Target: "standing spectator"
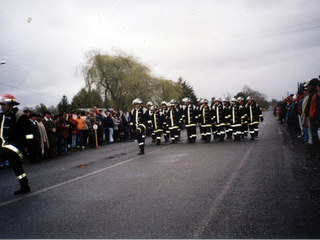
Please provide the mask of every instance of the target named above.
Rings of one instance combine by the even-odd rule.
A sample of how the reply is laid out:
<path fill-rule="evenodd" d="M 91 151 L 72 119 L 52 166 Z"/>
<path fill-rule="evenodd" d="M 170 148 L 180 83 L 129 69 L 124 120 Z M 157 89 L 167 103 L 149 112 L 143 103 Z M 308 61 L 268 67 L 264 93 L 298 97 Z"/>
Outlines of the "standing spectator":
<path fill-rule="evenodd" d="M 81 119 L 81 112 L 77 112 L 77 116 L 76 120 L 78 124 L 77 125 L 77 138 L 76 143 L 77 141 L 77 148 L 82 148 L 82 149 L 84 148 L 83 143 L 83 130 L 85 126 L 85 122 L 84 121 L 82 117 Z"/>
<path fill-rule="evenodd" d="M 312 144 L 313 150 L 316 154 L 317 153 L 319 152 L 319 148 L 318 125 L 316 121 L 315 115 L 317 106 L 317 95 L 318 97 L 317 91 L 317 87 L 319 83 L 319 79 L 315 78 L 313 79 L 312 79 L 308 82 L 307 87 L 308 87 L 310 92 L 308 102 L 306 108 L 306 114 L 308 114 L 310 120 L 312 139 Z"/>
<path fill-rule="evenodd" d="M 70 144 L 70 149 L 76 148 L 77 129 L 78 122 L 74 119 L 72 114 L 70 112 L 68 115 L 68 119 L 67 123 L 69 124 L 69 130 L 68 128 L 69 133 L 68 144 Z"/>
<path fill-rule="evenodd" d="M 89 140 L 89 144 L 92 148 L 97 147 L 95 141 L 95 131 L 93 127 L 96 124 L 95 111 L 94 109 L 91 109 L 89 114 L 88 115 L 86 119 L 86 123 L 88 127 L 89 133 L 88 131 Z"/>
<path fill-rule="evenodd" d="M 125 142 L 128 138 L 128 128 L 129 124 L 127 118 L 127 112 L 123 112 L 122 116 L 121 117 L 121 122 L 123 126 L 124 136 L 123 134 L 123 139 Z"/>
<path fill-rule="evenodd" d="M 87 146 L 88 138 L 88 134 L 89 130 L 88 126 L 86 122 L 87 117 L 87 113 L 83 111 L 81 113 L 81 117 L 84 121 L 83 135 L 82 138 L 83 136 L 83 141 L 82 145 L 85 146 Z"/>
<path fill-rule="evenodd" d="M 60 113 L 56 124 L 57 126 L 57 135 L 59 142 L 59 149 L 60 155 L 70 154 L 67 151 L 67 144 L 68 144 L 67 140 L 69 136 L 68 132 L 69 126 L 66 121 L 66 117 L 65 114 L 61 113 Z"/>
<path fill-rule="evenodd" d="M 104 116 L 104 124 L 105 138 L 105 142 L 108 143 L 109 141 L 109 135 L 108 120 L 109 112 L 107 111 L 105 111 Z"/>
<path fill-rule="evenodd" d="M 96 120 L 98 127 L 97 131 L 98 145 L 101 145 L 103 140 L 103 133 L 104 123 L 104 119 L 102 115 L 102 110 L 98 110 L 96 116 Z"/>
<path fill-rule="evenodd" d="M 44 114 L 44 118 L 43 118 L 42 122 L 46 130 L 47 135 L 48 139 L 48 147 L 45 146 L 45 156 L 48 157 L 56 157 L 55 153 L 54 152 L 54 137 L 56 133 L 56 125 L 54 121 L 53 121 L 51 117 L 51 113 L 48 111 L 47 110 Z"/>
<path fill-rule="evenodd" d="M 49 143 L 47 135 L 46 130 L 42 122 L 42 116 L 39 114 L 37 114 L 36 117 L 36 119 L 39 130 L 41 137 L 40 147 L 41 149 L 40 157 L 42 158 L 43 154 L 45 159 L 47 157 L 44 154 L 45 145 L 47 149 L 48 147 L 49 149 Z"/>
<path fill-rule="evenodd" d="M 117 141 L 115 142 L 119 141 L 120 132 L 119 129 L 120 122 L 117 117 L 117 113 L 115 112 L 112 113 L 112 118 L 114 126 L 114 132 L 113 137 L 114 141 Z"/>
<path fill-rule="evenodd" d="M 113 143 L 114 141 L 113 137 L 114 125 L 112 116 L 112 112 L 111 111 L 107 119 L 109 132 L 109 143 Z"/>
<path fill-rule="evenodd" d="M 53 157 L 56 157 L 58 154 L 59 142 L 57 134 L 57 131 L 54 132 L 53 149 L 53 155 L 54 153 Z M 52 121 L 53 121 L 55 128 L 56 126 L 56 125 L 58 117 L 57 115 L 56 115 L 52 117 Z"/>
<path fill-rule="evenodd" d="M 36 115 L 35 113 L 31 113 L 29 117 L 30 123 L 33 133 L 34 137 L 34 141 L 32 146 L 30 147 L 29 152 L 29 159 L 30 163 L 33 163 L 40 162 L 39 156 L 40 148 L 41 137 L 40 133 L 36 120 Z"/>
<path fill-rule="evenodd" d="M 306 87 L 304 90 L 304 98 L 302 104 L 302 110 L 301 115 L 302 123 L 304 134 L 303 140 L 307 143 L 305 144 L 311 145 L 312 143 L 312 139 L 310 125 L 310 121 L 308 115 L 307 113 L 306 115 L 306 108 L 309 98 L 309 93 L 310 93 L 308 88 Z"/>
<path fill-rule="evenodd" d="M 30 115 L 30 110 L 28 109 L 24 110 L 23 112 L 27 117 L 28 115 L 28 119 Z"/>

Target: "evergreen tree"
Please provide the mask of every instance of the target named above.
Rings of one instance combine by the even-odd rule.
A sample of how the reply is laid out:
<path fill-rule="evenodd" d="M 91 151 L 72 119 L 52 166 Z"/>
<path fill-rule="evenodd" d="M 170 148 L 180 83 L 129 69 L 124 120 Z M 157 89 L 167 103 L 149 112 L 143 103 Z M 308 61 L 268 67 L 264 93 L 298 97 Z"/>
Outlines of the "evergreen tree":
<path fill-rule="evenodd" d="M 192 86 L 184 80 L 183 79 L 181 76 L 178 80 L 178 83 L 180 87 L 180 95 L 179 100 L 180 100 L 187 97 L 190 98 L 193 104 L 198 105 L 197 100 L 197 98 L 195 94 Z"/>
<path fill-rule="evenodd" d="M 63 95 L 61 100 L 57 107 L 60 113 L 63 112 L 68 113 L 70 110 L 71 105 L 69 103 L 66 95 Z"/>

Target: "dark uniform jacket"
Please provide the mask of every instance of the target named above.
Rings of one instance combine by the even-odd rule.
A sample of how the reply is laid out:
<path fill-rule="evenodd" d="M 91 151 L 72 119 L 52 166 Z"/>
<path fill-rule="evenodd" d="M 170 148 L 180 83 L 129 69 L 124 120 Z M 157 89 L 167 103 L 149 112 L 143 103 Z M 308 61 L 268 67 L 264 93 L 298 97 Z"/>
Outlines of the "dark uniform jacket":
<path fill-rule="evenodd" d="M 149 119 L 148 109 L 144 108 L 142 106 L 138 109 L 134 108 L 130 113 L 130 124 L 133 128 L 134 130 L 139 127 L 144 127 L 145 129 L 147 128 L 147 124 Z"/>
<path fill-rule="evenodd" d="M 165 117 L 162 113 L 158 111 L 159 112 L 153 112 L 150 118 L 151 123 L 151 127 L 154 132 L 161 131 L 163 130 L 165 122 Z"/>
<path fill-rule="evenodd" d="M 195 126 L 198 121 L 198 116 L 199 114 L 197 108 L 193 104 L 189 104 L 191 105 L 185 106 L 187 105 L 183 106 L 182 111 L 182 120 L 185 120 L 185 125 L 186 127 Z"/>
<path fill-rule="evenodd" d="M 17 153 L 19 156 L 23 147 L 28 147 L 33 144 L 34 138 L 30 123 L 28 116 L 21 111 L 15 107 L 10 111 L 6 113 L 1 113 L 0 116 L 1 125 L 0 130 L 0 136 L 1 148 L 5 148 Z"/>
<path fill-rule="evenodd" d="M 203 107 L 203 106 L 199 108 L 199 116 L 198 121 L 199 119 L 199 125 L 200 123 L 201 127 L 211 127 L 212 119 L 212 111 L 210 106 Z"/>
<path fill-rule="evenodd" d="M 176 109 L 178 108 L 172 108 L 174 109 L 169 109 L 166 114 L 167 124 L 169 128 L 169 129 L 175 127 L 179 127 L 179 126 L 181 122 L 181 112 Z"/>
<path fill-rule="evenodd" d="M 262 114 L 261 110 L 258 104 L 254 102 L 253 103 L 252 105 L 248 103 L 246 105 L 248 116 L 248 124 L 259 124 L 260 122 L 260 118 L 264 117 L 262 115 Z"/>
<path fill-rule="evenodd" d="M 242 113 L 241 109 L 240 109 L 238 104 L 236 105 L 231 105 L 230 114 L 230 126 L 233 127 L 240 127 L 242 124 Z"/>
<path fill-rule="evenodd" d="M 226 122 L 225 111 L 221 103 L 219 106 L 217 106 L 215 105 L 212 109 L 212 118 L 213 124 L 215 121 L 215 124 L 217 127 L 224 126 Z"/>

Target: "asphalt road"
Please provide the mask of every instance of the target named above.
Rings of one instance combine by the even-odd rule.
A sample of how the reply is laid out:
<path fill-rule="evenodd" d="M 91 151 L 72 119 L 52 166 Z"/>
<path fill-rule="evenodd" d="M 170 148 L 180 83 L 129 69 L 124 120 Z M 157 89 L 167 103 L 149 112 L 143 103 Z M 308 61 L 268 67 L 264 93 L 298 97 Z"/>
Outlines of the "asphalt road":
<path fill-rule="evenodd" d="M 62 157 L 45 161 L 40 164 L 24 164 L 32 192 L 22 196 L 14 196 L 12 192 L 18 188 L 18 183 L 11 169 L 0 170 L 0 238 L 189 238 L 320 238 L 319 205 L 313 202 L 307 190 L 309 177 L 304 174 L 285 137 L 272 113 L 267 111 L 264 115 L 265 121 L 260 125 L 259 140 L 243 139 L 240 143 L 229 139 L 222 143 L 218 142 L 205 143 L 199 140 L 194 144 L 187 144 L 185 130 L 182 134 L 182 141 L 175 145 L 164 143 L 158 147 L 148 137 L 146 141 L 146 155 L 138 156 L 138 145 L 135 141 L 103 146 L 99 149 L 89 149 Z"/>

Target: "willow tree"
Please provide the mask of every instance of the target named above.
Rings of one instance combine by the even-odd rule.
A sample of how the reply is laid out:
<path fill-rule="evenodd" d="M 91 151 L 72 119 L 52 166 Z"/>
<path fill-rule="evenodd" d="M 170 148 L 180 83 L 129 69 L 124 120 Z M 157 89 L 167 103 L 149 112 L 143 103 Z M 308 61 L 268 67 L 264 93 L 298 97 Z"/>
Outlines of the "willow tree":
<path fill-rule="evenodd" d="M 110 106 L 105 107 L 111 107 L 122 110 L 128 110 L 132 103 L 132 99 L 139 97 L 145 102 L 150 100 L 154 94 L 155 88 L 155 79 L 151 77 L 149 68 L 145 66 L 132 56 L 121 52 L 114 55 L 107 54 L 103 54 L 98 51 L 92 51 L 86 54 L 87 64 L 83 69 L 83 73 L 85 77 L 86 84 L 89 89 L 93 86 L 99 88 L 101 92 L 104 92 L 105 98 L 110 99 Z"/>
<path fill-rule="evenodd" d="M 160 105 L 162 101 L 169 101 L 172 99 L 178 99 L 180 95 L 180 88 L 179 84 L 170 80 L 168 80 L 161 78 L 156 78 L 155 81 L 156 82 L 155 87 L 156 89 L 155 94 L 152 99 L 152 101 L 156 104 Z"/>
<path fill-rule="evenodd" d="M 85 108 L 92 108 L 93 106 L 102 107 L 102 103 L 103 101 L 98 91 L 93 89 L 94 90 L 91 89 L 87 91 L 85 88 L 82 88 L 73 98 L 71 103 L 72 109 Z"/>

